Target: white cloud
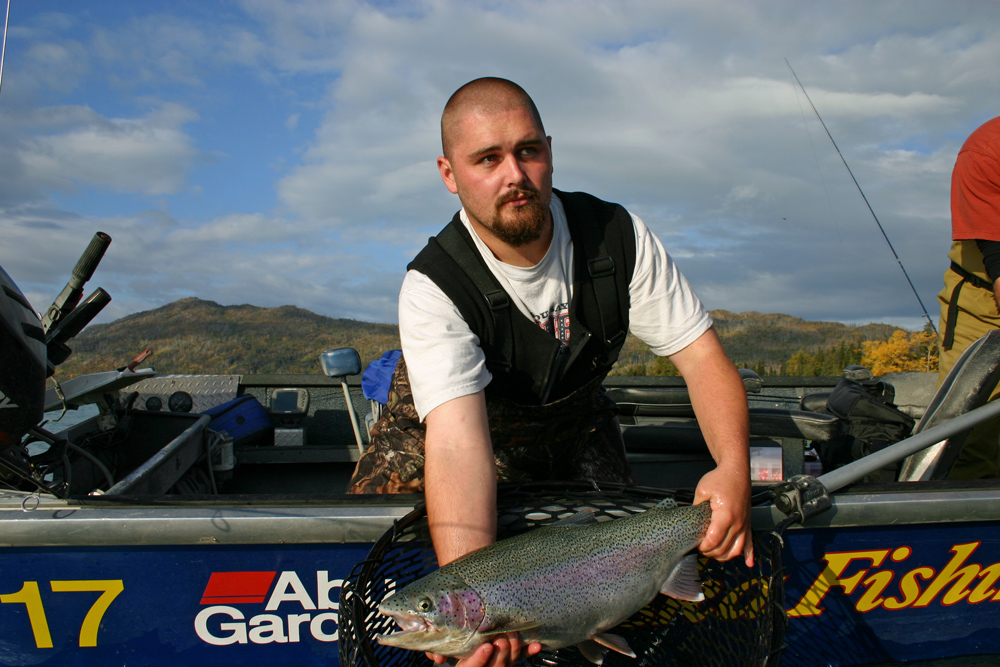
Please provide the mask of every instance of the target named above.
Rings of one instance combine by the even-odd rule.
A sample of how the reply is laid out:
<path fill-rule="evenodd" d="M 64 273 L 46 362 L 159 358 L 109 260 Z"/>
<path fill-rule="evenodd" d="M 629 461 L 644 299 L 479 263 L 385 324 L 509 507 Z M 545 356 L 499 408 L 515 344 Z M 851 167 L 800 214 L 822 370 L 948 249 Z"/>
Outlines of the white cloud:
<path fill-rule="evenodd" d="M 0 263 L 40 282 L 42 263 L 31 251 L 71 264 L 76 252 L 50 242 L 83 249 L 92 226 L 105 225 L 116 239 L 102 270 L 119 288 L 114 308 L 195 294 L 227 303 L 296 304 L 327 314 L 391 320 L 405 261 L 452 215 L 458 201 L 444 190 L 436 170 L 439 111 L 454 88 L 479 75 L 499 75 L 517 80 L 534 96 L 553 140 L 557 188 L 586 190 L 629 205 L 660 235 L 709 306 L 854 321 L 872 317 L 912 321 L 917 306 L 864 203 L 784 62 L 793 65 L 930 308 L 940 284 L 948 238 L 948 187 L 953 159 L 965 135 L 996 112 L 995 91 L 1000 88 L 1000 5 L 972 2 L 847 3 L 606 1 L 369 3 L 352 0 L 246 0 L 226 6 L 159 4 L 122 14 L 113 7 L 33 16 L 10 46 L 23 51 L 0 124 L 0 210 Z M 274 211 L 215 193 L 238 189 L 257 164 L 269 173 L 246 187 L 273 189 Z M 218 147 L 211 129 L 224 127 L 232 116 L 247 124 L 233 157 Z M 203 169 L 211 154 L 219 170 Z M 8 237 L 24 250 L 7 250 Z"/>
<path fill-rule="evenodd" d="M 67 131 L 37 136 L 23 143 L 16 155 L 28 179 L 58 189 L 66 190 L 84 184 L 123 193 L 135 192 L 151 195 L 177 193 L 184 186 L 186 172 L 199 154 L 181 128 L 185 124 L 196 119 L 195 114 L 177 105 L 166 105 L 143 118 L 133 119 L 108 119 L 86 124 L 78 124 Z"/>

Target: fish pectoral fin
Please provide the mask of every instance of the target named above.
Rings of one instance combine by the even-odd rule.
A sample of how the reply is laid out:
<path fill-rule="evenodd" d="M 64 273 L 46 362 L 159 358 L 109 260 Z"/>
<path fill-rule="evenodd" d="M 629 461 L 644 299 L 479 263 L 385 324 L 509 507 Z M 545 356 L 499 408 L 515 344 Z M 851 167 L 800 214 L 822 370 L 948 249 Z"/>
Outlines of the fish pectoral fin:
<path fill-rule="evenodd" d="M 660 589 L 661 594 L 681 600 L 699 602 L 705 599 L 702 589 L 700 578 L 698 572 L 697 557 L 694 553 L 681 559 L 672 571 Z"/>
<path fill-rule="evenodd" d="M 596 641 L 588 639 L 575 644 L 585 658 L 589 661 L 597 665 L 602 665 L 607 649 Z"/>
<path fill-rule="evenodd" d="M 636 655 L 627 642 L 624 637 L 609 633 L 600 633 L 593 636 L 592 640 L 600 645 L 633 658 L 636 658 Z"/>
<path fill-rule="evenodd" d="M 497 627 L 487 631 L 480 631 L 480 634 L 484 636 L 490 636 L 512 632 L 520 632 L 540 627 L 543 623 L 530 621 L 518 624 L 506 625 L 501 627 Z"/>

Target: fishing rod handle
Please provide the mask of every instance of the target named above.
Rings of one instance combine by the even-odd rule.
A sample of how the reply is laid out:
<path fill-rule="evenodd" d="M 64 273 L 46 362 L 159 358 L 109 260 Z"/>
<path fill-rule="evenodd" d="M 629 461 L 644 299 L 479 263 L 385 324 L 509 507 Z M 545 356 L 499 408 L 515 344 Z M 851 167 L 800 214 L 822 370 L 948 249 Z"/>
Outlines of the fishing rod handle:
<path fill-rule="evenodd" d="M 112 240 L 110 236 L 103 232 L 97 231 L 73 270 L 72 274 L 75 279 L 80 281 L 78 286 L 82 287 L 92 276 Z"/>

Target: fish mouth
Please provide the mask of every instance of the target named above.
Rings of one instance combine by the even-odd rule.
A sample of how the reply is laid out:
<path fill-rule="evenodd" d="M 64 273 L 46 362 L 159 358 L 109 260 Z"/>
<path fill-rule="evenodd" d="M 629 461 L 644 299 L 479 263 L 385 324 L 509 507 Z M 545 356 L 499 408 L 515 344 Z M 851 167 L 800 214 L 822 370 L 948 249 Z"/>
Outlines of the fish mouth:
<path fill-rule="evenodd" d="M 398 627 L 397 631 L 379 635 L 376 639 L 381 645 L 400 646 L 406 648 L 416 644 L 422 644 L 421 639 L 425 638 L 429 640 L 431 635 L 439 634 L 440 630 L 427 620 L 421 617 L 409 614 L 391 613 L 381 612 L 385 615 L 391 617 Z"/>
<path fill-rule="evenodd" d="M 423 618 L 413 615 L 398 613 L 393 614 L 381 612 L 393 619 L 399 628 L 397 632 L 383 634 L 376 637 L 376 641 L 381 645 L 420 651 L 428 651 L 452 657 L 467 657 L 471 652 L 469 644 L 474 637 L 473 633 L 463 632 L 450 628 L 440 628 Z"/>
<path fill-rule="evenodd" d="M 425 619 L 417 616 L 401 614 L 385 614 L 392 618 L 399 628 L 399 631 L 382 636 L 395 636 L 426 632 L 435 632 L 439 629 Z"/>

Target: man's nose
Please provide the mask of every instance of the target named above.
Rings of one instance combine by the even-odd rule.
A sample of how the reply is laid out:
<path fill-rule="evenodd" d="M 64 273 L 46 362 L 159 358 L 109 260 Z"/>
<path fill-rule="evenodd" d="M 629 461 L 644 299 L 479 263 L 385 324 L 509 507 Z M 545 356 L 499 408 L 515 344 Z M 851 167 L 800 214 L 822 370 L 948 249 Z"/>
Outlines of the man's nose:
<path fill-rule="evenodd" d="M 522 166 L 516 156 L 510 155 L 505 161 L 505 179 L 508 185 L 519 185 L 523 183 L 526 178 Z"/>

